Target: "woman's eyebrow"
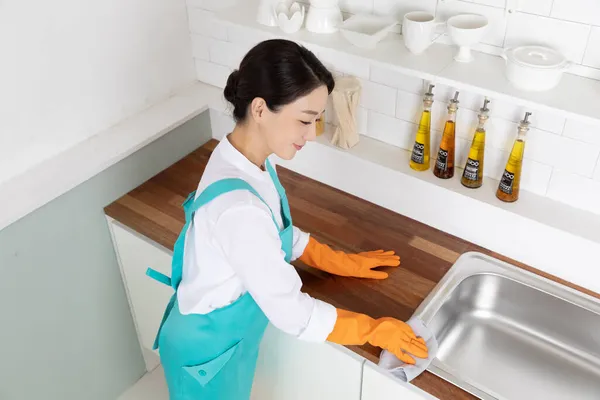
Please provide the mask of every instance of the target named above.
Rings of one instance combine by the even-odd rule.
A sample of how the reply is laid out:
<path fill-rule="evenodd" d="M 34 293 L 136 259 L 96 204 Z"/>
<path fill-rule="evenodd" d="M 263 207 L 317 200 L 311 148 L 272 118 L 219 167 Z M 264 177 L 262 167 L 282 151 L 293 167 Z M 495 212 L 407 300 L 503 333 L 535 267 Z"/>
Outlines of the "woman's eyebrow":
<path fill-rule="evenodd" d="M 319 113 L 319 112 L 312 110 L 304 110 L 301 112 L 313 115 L 318 115 Z"/>

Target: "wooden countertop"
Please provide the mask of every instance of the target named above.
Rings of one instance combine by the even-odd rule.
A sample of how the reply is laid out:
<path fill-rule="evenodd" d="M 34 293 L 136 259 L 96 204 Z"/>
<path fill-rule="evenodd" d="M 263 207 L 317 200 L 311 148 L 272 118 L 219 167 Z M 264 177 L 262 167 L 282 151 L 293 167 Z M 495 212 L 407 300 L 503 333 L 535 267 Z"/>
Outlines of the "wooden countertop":
<path fill-rule="evenodd" d="M 295 225 L 322 241 L 340 249 L 353 252 L 379 249 L 394 250 L 401 256 L 401 266 L 390 270 L 390 277 L 383 281 L 338 277 L 307 267 L 298 261 L 294 263 L 303 281 L 303 290 L 313 296 L 338 307 L 367 314 L 376 318 L 386 316 L 407 320 L 462 253 L 473 251 L 484 253 L 539 274 L 599 298 L 596 294 L 416 221 L 286 169 L 278 167 L 279 177 L 287 192 Z M 184 214 L 181 205 L 189 193 L 196 189 L 212 151 L 218 142 L 212 140 L 105 208 L 106 214 L 130 228 L 172 250 L 184 222 Z M 411 382 L 441 400 L 475 399 L 475 397 L 426 371 Z M 380 349 L 368 345 L 348 347 L 371 361 L 377 362 Z"/>

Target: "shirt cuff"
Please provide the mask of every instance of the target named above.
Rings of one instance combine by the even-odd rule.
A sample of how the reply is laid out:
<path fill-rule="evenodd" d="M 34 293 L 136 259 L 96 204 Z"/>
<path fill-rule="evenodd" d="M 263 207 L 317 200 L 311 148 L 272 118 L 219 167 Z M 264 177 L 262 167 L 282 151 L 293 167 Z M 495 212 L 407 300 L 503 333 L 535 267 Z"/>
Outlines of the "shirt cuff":
<path fill-rule="evenodd" d="M 294 243 L 293 241 L 292 256 L 291 261 L 296 260 L 301 257 L 305 250 L 308 244 L 309 240 L 310 234 L 306 233 L 302 231 L 298 228 L 294 226 L 293 229 Z"/>
<path fill-rule="evenodd" d="M 329 304 L 319 300 L 315 299 L 314 307 L 308 324 L 301 334 L 297 338 L 301 340 L 311 342 L 325 342 L 333 330 L 337 319 L 337 312 L 336 308 Z"/>

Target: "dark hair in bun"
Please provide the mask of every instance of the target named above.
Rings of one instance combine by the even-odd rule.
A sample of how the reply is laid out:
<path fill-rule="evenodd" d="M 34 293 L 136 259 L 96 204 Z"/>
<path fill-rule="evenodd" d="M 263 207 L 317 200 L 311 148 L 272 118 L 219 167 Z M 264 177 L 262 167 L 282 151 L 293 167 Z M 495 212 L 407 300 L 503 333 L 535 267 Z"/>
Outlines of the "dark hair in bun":
<path fill-rule="evenodd" d="M 291 41 L 280 39 L 275 39 L 261 42 L 249 51 L 243 59 L 238 70 L 233 71 L 228 78 L 224 93 L 225 99 L 232 104 L 234 119 L 238 122 L 245 121 L 249 106 L 254 99 L 258 97 L 263 98 L 270 110 L 277 111 L 280 107 L 291 103 L 300 97 L 305 96 L 320 86 L 325 85 L 330 94 L 334 87 L 334 79 L 332 75 L 311 51 Z"/>

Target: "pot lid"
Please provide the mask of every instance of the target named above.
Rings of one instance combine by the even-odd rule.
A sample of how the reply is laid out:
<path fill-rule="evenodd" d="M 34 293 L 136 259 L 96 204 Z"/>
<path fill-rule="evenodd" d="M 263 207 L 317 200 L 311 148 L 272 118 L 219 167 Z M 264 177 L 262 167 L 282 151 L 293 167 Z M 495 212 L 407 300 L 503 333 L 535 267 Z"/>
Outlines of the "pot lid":
<path fill-rule="evenodd" d="M 508 50 L 506 53 L 508 59 L 516 63 L 524 66 L 536 68 L 551 69 L 563 67 L 567 62 L 566 58 L 558 51 L 548 47 L 540 46 L 521 46 Z"/>

